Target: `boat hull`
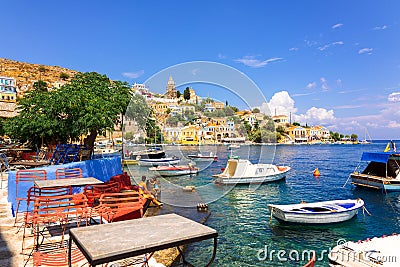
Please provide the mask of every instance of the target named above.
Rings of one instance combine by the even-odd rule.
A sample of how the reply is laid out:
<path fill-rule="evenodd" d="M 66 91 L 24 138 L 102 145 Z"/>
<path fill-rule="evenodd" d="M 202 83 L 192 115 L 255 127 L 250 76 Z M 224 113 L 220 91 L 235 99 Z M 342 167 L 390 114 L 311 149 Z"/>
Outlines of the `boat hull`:
<path fill-rule="evenodd" d="M 141 166 L 164 166 L 178 164 L 180 161 L 180 159 L 142 159 L 138 160 L 138 165 Z"/>
<path fill-rule="evenodd" d="M 198 170 L 175 170 L 177 171 L 171 170 L 172 171 L 164 170 L 152 170 L 158 173 L 159 175 L 164 176 L 173 176 L 190 175 L 197 174 Z"/>
<path fill-rule="evenodd" d="M 360 198 L 356 200 L 341 201 L 332 201 L 300 204 L 288 205 L 268 205 L 268 208 L 272 216 L 280 222 L 304 224 L 327 224 L 343 222 L 352 219 L 357 214 L 359 209 L 363 207 L 364 203 Z"/>
<path fill-rule="evenodd" d="M 357 186 L 388 191 L 400 191 L 400 180 L 394 179 L 389 179 L 382 177 L 364 174 L 358 173 L 352 173 L 351 176 L 351 183 Z"/>
<path fill-rule="evenodd" d="M 241 184 L 260 184 L 277 181 L 281 180 L 285 178 L 287 172 L 283 172 L 285 173 L 273 174 L 275 175 L 269 175 L 257 177 L 228 177 L 214 176 L 215 178 L 214 182 L 218 184 L 230 185 Z"/>
<path fill-rule="evenodd" d="M 188 159 L 189 158 L 194 161 L 208 161 L 206 162 L 213 161 L 218 161 L 218 157 L 216 156 L 198 156 L 188 155 Z"/>

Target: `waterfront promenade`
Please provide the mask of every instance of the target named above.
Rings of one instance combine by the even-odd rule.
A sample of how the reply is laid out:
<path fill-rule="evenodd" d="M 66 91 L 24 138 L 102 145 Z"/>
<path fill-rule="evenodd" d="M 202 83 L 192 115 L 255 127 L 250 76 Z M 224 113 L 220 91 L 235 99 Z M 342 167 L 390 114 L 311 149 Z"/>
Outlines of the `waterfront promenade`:
<path fill-rule="evenodd" d="M 11 211 L 11 204 L 7 201 L 8 189 L 8 177 L 7 173 L 2 173 L 2 188 L 0 188 L 0 266 L 24 266 L 24 256 L 20 254 L 22 241 L 22 236 L 23 232 L 21 229 L 17 234 L 17 227 L 13 227 L 14 221 Z M 25 266 L 32 266 L 32 261 Z"/>

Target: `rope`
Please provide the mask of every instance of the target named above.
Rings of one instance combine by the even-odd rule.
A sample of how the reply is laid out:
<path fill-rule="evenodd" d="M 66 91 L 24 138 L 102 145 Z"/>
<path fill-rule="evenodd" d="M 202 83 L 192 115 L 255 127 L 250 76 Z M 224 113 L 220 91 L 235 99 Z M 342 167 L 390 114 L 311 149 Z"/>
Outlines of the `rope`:
<path fill-rule="evenodd" d="M 271 222 L 273 217 L 273 211 L 274 207 L 271 207 L 270 217 L 269 222 Z"/>
<path fill-rule="evenodd" d="M 365 217 L 364 210 L 369 216 L 373 216 L 372 215 L 367 209 L 364 205 L 362 211 L 363 209 L 363 214 Z"/>
<path fill-rule="evenodd" d="M 342 187 L 343 189 L 345 187 L 351 177 L 351 175 L 349 175 L 345 183 Z"/>

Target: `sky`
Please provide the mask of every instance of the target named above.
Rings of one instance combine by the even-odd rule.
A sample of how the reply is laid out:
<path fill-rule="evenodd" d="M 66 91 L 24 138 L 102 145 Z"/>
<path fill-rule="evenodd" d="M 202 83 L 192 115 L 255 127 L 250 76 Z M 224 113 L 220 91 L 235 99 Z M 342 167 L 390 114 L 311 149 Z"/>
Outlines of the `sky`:
<path fill-rule="evenodd" d="M 355 133 L 363 140 L 366 130 L 373 139 L 400 139 L 400 30 L 400 1 L 348 1 L 344 0 L 330 1 L 311 0 L 295 1 L 150 1 L 121 0 L 117 1 L 62 1 L 7 1 L 2 1 L 2 11 L 0 57 L 31 63 L 60 66 L 80 71 L 96 71 L 116 80 L 143 83 L 161 71 L 182 63 L 196 61 L 216 62 L 235 69 L 258 87 L 263 96 L 259 107 L 264 110 L 292 116 L 292 120 L 309 125 L 323 125 L 334 131 L 349 135 Z M 207 96 L 225 101 L 228 95 L 225 91 L 204 81 L 204 85 L 196 83 L 192 86 L 200 96 Z M 238 99 L 246 99 L 246 88 L 241 88 Z M 243 108 L 243 102 L 229 98 L 229 102 Z M 149 88 L 154 92 L 165 93 L 165 86 L 160 88 Z M 179 86 L 183 83 L 177 76 L 175 81 Z M 190 71 L 195 76 L 197 68 Z"/>

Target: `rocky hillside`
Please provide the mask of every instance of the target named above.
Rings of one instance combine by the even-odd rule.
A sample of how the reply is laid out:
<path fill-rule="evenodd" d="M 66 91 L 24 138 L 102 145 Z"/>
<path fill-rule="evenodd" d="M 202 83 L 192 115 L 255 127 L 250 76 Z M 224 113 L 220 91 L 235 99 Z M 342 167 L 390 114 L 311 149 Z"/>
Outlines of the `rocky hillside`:
<path fill-rule="evenodd" d="M 39 80 L 43 80 L 47 83 L 49 88 L 61 86 L 75 75 L 77 71 L 64 68 L 57 66 L 48 66 L 44 65 L 21 62 L 8 59 L 0 58 L 0 76 L 11 77 L 16 79 L 17 91 L 19 96 L 23 96 L 25 92 L 32 89 L 33 83 Z"/>

